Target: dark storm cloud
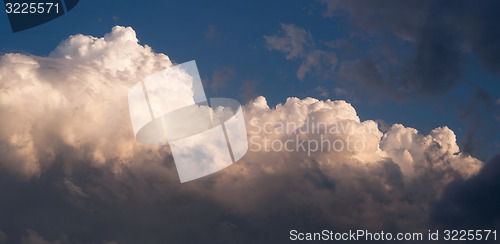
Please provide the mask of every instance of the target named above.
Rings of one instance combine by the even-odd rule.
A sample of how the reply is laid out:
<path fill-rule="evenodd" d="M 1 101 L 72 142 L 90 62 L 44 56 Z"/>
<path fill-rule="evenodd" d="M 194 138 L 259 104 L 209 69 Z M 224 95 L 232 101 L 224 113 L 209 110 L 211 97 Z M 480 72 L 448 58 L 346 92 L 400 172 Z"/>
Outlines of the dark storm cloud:
<path fill-rule="evenodd" d="M 497 115 L 500 115 L 500 106 L 497 105 L 489 92 L 480 87 L 476 87 L 476 89 L 472 96 L 469 98 L 467 102 L 460 102 L 456 107 L 457 110 L 462 121 L 466 126 L 465 137 L 462 143 L 463 152 L 465 153 L 483 156 L 480 152 L 490 148 L 488 145 L 492 138 L 499 132 Z"/>
<path fill-rule="evenodd" d="M 317 166 L 304 170 L 298 165 L 288 165 L 289 169 L 274 175 L 255 175 L 256 179 L 241 185 L 223 187 L 234 195 L 224 204 L 214 196 L 223 193 L 212 184 L 217 176 L 202 179 L 194 184 L 179 184 L 176 180 L 154 171 L 133 169 L 123 177 L 116 177 L 108 167 L 97 170 L 87 166 L 80 167 L 74 176 L 75 183 L 81 186 L 89 196 L 84 198 L 71 195 L 63 185 L 67 177 L 60 165 L 55 165 L 37 181 L 23 182 L 2 174 L 0 193 L 3 199 L 0 203 L 0 225 L 13 243 L 33 244 L 46 243 L 104 243 L 109 240 L 118 243 L 257 243 L 288 243 L 288 230 L 315 231 L 334 226 L 337 231 L 368 225 L 359 221 L 380 210 L 387 216 L 365 221 L 383 221 L 381 226 L 368 228 L 383 228 L 387 231 L 392 230 L 387 226 L 399 226 L 396 216 L 402 213 L 396 209 L 370 209 L 374 201 L 392 205 L 394 194 L 400 195 L 399 190 L 388 192 L 384 190 L 380 181 L 397 188 L 403 187 L 402 176 L 396 164 L 388 162 L 369 171 L 362 172 L 352 180 L 353 186 L 342 185 L 335 191 L 335 179 L 325 175 Z M 248 206 L 233 206 L 240 201 L 230 201 L 233 197 L 258 200 Z M 202 193 L 192 188 L 201 189 Z"/>
<path fill-rule="evenodd" d="M 478 229 L 498 229 L 500 226 L 500 208 L 497 207 L 500 200 L 500 155 L 497 155 L 487 163 L 481 172 L 476 176 L 466 181 L 458 181 L 448 186 L 443 195 L 441 200 L 435 205 L 432 211 L 431 219 L 438 226 L 445 228 L 454 228 L 465 229 L 469 228 Z"/>
<path fill-rule="evenodd" d="M 390 83 L 401 91 L 409 91 L 421 93 L 438 94 L 448 90 L 461 81 L 464 64 L 468 61 L 467 54 L 473 54 L 487 66 L 492 73 L 500 70 L 500 28 L 498 28 L 500 5 L 499 1 L 399 1 L 395 0 L 375 1 L 348 1 L 322 0 L 326 7 L 323 14 L 328 17 L 338 17 L 342 20 L 352 20 L 354 24 L 351 32 L 364 36 L 374 42 L 371 46 L 374 50 L 379 49 L 387 49 L 381 53 L 373 52 L 365 57 L 362 63 L 378 61 L 375 71 L 371 66 L 360 65 L 348 74 L 360 73 L 364 79 L 376 82 L 372 86 L 380 85 L 380 80 L 373 80 L 377 75 L 387 83 Z M 401 50 L 399 45 L 393 45 L 402 41 L 409 41 L 411 53 L 407 53 Z M 385 60 L 393 58 L 395 53 L 397 57 L 397 63 L 386 63 Z"/>

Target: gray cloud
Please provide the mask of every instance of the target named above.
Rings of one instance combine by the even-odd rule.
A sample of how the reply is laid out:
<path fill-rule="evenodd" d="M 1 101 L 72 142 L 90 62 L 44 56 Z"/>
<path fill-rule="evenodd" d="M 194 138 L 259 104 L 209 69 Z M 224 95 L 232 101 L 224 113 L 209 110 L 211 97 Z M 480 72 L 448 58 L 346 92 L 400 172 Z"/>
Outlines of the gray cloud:
<path fill-rule="evenodd" d="M 256 91 L 257 85 L 258 85 L 258 81 L 252 80 L 245 80 L 241 86 L 240 89 L 241 92 L 240 97 L 243 101 L 247 102 L 256 98 L 258 95 Z"/>
<path fill-rule="evenodd" d="M 384 82 L 392 84 L 396 87 L 418 93 L 438 94 L 448 90 L 461 81 L 463 65 L 467 60 L 467 54 L 472 54 L 476 56 L 493 72 L 500 70 L 500 57 L 497 44 L 500 40 L 500 32 L 495 26 L 499 19 L 497 13 L 500 8 L 500 4 L 496 1 L 483 1 L 479 3 L 467 1 L 456 1 L 452 3 L 445 1 L 351 1 L 321 0 L 325 7 L 324 16 L 351 20 L 360 30 L 354 28 L 353 32 L 357 33 L 361 31 L 377 40 L 375 48 L 386 48 L 398 56 L 399 62 L 385 65 L 377 61 L 376 72 Z M 386 52 L 368 56 L 364 59 L 373 60 L 390 59 L 391 55 Z M 404 41 L 411 43 L 411 51 L 409 55 L 396 44 Z M 357 71 L 366 72 L 364 67 L 360 66 L 353 73 Z M 363 77 L 369 80 L 373 73 Z"/>
<path fill-rule="evenodd" d="M 6 243 L 8 239 L 6 233 L 0 230 L 0 243 Z"/>
<path fill-rule="evenodd" d="M 433 207 L 431 218 L 435 225 L 442 228 L 467 228 L 498 229 L 500 226 L 500 212 L 497 207 L 500 200 L 498 193 L 500 190 L 500 154 L 490 160 L 480 174 L 466 181 L 458 181 L 448 186 L 441 199 Z"/>
<path fill-rule="evenodd" d="M 464 68 L 472 55 L 476 57 L 495 75 L 500 69 L 500 57 L 499 52 L 500 32 L 495 27 L 499 19 L 497 13 L 500 8 L 500 4 L 495 1 L 484 1 L 477 3 L 466 1 L 455 1 L 451 4 L 446 1 L 397 1 L 392 0 L 376 1 L 353 1 L 319 0 L 324 7 L 323 16 L 336 19 L 347 26 L 349 32 L 345 39 L 325 40 L 314 41 L 311 32 L 291 24 L 281 24 L 282 30 L 274 35 L 264 36 L 270 50 L 276 50 L 284 53 L 287 59 L 302 61 L 296 76 L 302 81 L 310 71 L 322 77 L 334 78 L 348 89 L 375 92 L 386 97 L 398 99 L 407 97 L 409 93 L 437 95 L 450 90 L 463 80 Z"/>
<path fill-rule="evenodd" d="M 235 72 L 232 68 L 226 67 L 225 67 L 215 71 L 212 77 L 212 80 L 211 87 L 214 92 L 218 91 L 218 90 L 226 85 L 227 81 L 235 77 Z"/>
<path fill-rule="evenodd" d="M 286 58 L 289 59 L 306 56 L 307 49 L 315 46 L 314 42 L 312 39 L 311 33 L 303 29 L 292 24 L 281 24 L 282 32 L 280 36 L 275 35 L 271 36 L 264 36 L 270 50 L 276 50 L 284 52 L 286 54 Z"/>
<path fill-rule="evenodd" d="M 205 39 L 208 40 L 212 40 L 216 37 L 217 31 L 217 27 L 215 25 L 209 24 L 206 31 L 205 32 Z"/>
<path fill-rule="evenodd" d="M 300 59 L 302 62 L 297 72 L 297 78 L 300 80 L 304 80 L 306 74 L 314 71 L 321 76 L 325 77 L 333 72 L 337 64 L 337 57 L 335 53 L 317 49 L 311 33 L 303 29 L 292 24 L 281 24 L 282 29 L 277 35 L 265 36 L 264 37 L 270 50 L 276 50 L 285 53 L 287 59 Z"/>
<path fill-rule="evenodd" d="M 494 146 L 489 145 L 492 139 L 498 132 L 498 121 L 495 116 L 500 115 L 500 109 L 495 103 L 489 92 L 480 87 L 476 87 L 474 94 L 465 102 L 460 102 L 456 107 L 457 110 L 462 121 L 466 126 L 465 137 L 462 143 L 462 147 L 465 153 L 478 155 L 484 158 L 488 158 L 492 155 L 484 155 L 484 149 L 494 148 Z M 494 153 L 494 151 L 487 153 Z"/>

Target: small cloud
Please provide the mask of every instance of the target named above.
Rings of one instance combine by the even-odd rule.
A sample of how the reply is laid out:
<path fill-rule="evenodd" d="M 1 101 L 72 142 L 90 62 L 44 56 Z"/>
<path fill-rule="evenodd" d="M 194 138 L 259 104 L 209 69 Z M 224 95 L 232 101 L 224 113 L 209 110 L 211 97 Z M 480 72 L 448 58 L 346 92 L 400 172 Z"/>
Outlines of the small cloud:
<path fill-rule="evenodd" d="M 300 27 L 298 27 L 292 24 L 281 24 L 282 31 L 277 35 L 268 36 L 264 36 L 265 41 L 266 40 L 269 50 L 275 50 L 280 51 L 286 54 L 286 59 L 291 59 L 305 56 L 307 52 L 306 49 L 314 45 L 311 33 Z"/>
<path fill-rule="evenodd" d="M 319 93 L 319 96 L 324 97 L 325 97 L 325 98 L 329 96 L 329 94 L 328 90 L 324 87 L 319 86 L 314 90 Z"/>
<path fill-rule="evenodd" d="M 379 126 L 380 130 L 385 133 L 386 132 L 390 130 L 391 126 L 385 122 L 385 121 L 381 119 L 374 120 L 376 121 Z"/>
<path fill-rule="evenodd" d="M 330 48 L 346 48 L 351 46 L 351 44 L 345 39 L 338 39 L 340 40 L 324 41 L 322 42 L 324 45 Z"/>
<path fill-rule="evenodd" d="M 336 54 L 332 52 L 322 50 L 316 48 L 316 45 L 310 32 L 305 30 L 304 28 L 298 27 L 292 24 L 281 24 L 282 30 L 275 35 L 268 36 L 264 36 L 269 50 L 276 50 L 285 54 L 287 60 L 298 59 L 302 61 L 302 63 L 297 71 L 297 78 L 300 80 L 304 80 L 306 74 L 314 70 L 315 70 L 318 75 L 325 77 L 333 71 L 337 65 L 338 60 Z"/>
<path fill-rule="evenodd" d="M 499 98 L 496 102 L 497 105 L 500 105 L 500 100 Z"/>
<path fill-rule="evenodd" d="M 232 223 L 228 221 L 224 221 L 219 224 L 223 229 L 229 230 L 233 230 L 238 228 L 238 226 L 233 223 Z"/>
<path fill-rule="evenodd" d="M 83 192 L 82 188 L 76 185 L 69 179 L 65 179 L 64 183 L 66 187 L 72 195 L 84 197 L 87 197 L 87 194 Z"/>
<path fill-rule="evenodd" d="M 209 24 L 206 31 L 205 32 L 205 39 L 209 40 L 213 40 L 216 36 L 216 32 L 217 28 L 215 25 Z"/>
<path fill-rule="evenodd" d="M 7 236 L 6 233 L 0 230 L 0 243 L 6 243 L 8 239 L 7 240 Z"/>
<path fill-rule="evenodd" d="M 215 71 L 212 77 L 212 82 L 211 87 L 214 92 L 215 92 L 225 85 L 226 85 L 226 82 L 234 77 L 235 73 L 236 72 L 232 69 L 228 67 L 225 67 L 224 69 L 218 70 Z"/>
<path fill-rule="evenodd" d="M 343 96 L 348 95 L 348 93 L 346 89 L 342 88 L 335 88 L 334 90 L 336 95 L 339 96 Z"/>
<path fill-rule="evenodd" d="M 307 56 L 297 72 L 297 76 L 299 80 L 303 80 L 306 74 L 314 69 L 316 70 L 318 74 L 325 74 L 328 70 L 332 70 L 336 67 L 337 63 L 337 58 L 334 52 L 327 52 L 320 50 L 315 50 L 308 54 Z"/>
<path fill-rule="evenodd" d="M 120 18 L 116 16 L 114 16 L 112 18 L 114 21 L 118 21 Z"/>
<path fill-rule="evenodd" d="M 50 244 L 52 243 L 44 239 L 44 237 L 40 235 L 36 232 L 30 229 L 26 230 L 26 231 L 28 235 L 21 238 L 21 244 Z"/>
<path fill-rule="evenodd" d="M 247 102 L 251 100 L 256 98 L 258 95 L 256 91 L 257 83 L 256 81 L 248 80 L 247 80 L 243 82 L 243 84 L 240 89 L 242 92 L 242 94 L 240 96 L 243 98 L 244 102 Z"/>

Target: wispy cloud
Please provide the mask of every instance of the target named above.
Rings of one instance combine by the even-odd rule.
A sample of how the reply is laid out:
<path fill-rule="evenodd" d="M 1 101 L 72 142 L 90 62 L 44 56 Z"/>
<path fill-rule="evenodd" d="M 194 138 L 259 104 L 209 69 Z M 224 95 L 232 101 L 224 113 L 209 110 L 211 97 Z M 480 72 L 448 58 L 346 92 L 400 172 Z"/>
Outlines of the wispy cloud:
<path fill-rule="evenodd" d="M 303 29 L 292 24 L 281 24 L 282 31 L 276 35 L 264 36 L 264 37 L 270 50 L 276 50 L 285 53 L 287 59 L 298 59 L 303 61 L 297 72 L 297 78 L 300 80 L 304 80 L 306 74 L 312 71 L 315 71 L 319 74 L 334 70 L 337 64 L 337 57 L 335 53 L 317 49 L 312 37 L 311 33 Z"/>

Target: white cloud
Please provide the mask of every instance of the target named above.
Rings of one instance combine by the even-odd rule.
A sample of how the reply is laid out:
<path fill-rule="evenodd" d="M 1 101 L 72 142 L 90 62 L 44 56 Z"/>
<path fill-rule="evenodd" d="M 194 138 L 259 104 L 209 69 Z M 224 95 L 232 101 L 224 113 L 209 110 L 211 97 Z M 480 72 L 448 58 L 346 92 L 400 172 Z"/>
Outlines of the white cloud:
<path fill-rule="evenodd" d="M 213 185 L 209 189 L 200 185 L 201 191 L 195 192 L 219 199 L 219 203 L 246 213 L 257 214 L 269 207 L 268 199 L 272 196 L 280 195 L 296 209 L 314 208 L 319 210 L 322 216 L 327 216 L 331 225 L 377 228 L 380 222 L 389 221 L 403 228 L 418 228 L 426 225 L 428 204 L 438 199 L 445 186 L 455 179 L 466 179 L 478 173 L 484 163 L 474 158 L 460 154 L 455 135 L 448 127 L 436 128 L 427 135 L 419 134 L 417 130 L 399 125 L 393 125 L 386 134 L 379 131 L 377 123 L 371 120 L 361 121 L 352 106 L 344 101 L 322 101 L 311 98 L 302 99 L 290 98 L 284 103 L 270 109 L 264 97 L 259 97 L 245 106 L 245 113 L 250 140 L 253 136 L 254 143 L 250 143 L 251 148 L 255 149 L 255 142 L 263 147 L 267 144 L 262 139 L 285 142 L 294 139 L 294 134 L 256 132 L 266 124 L 270 128 L 276 125 L 289 123 L 302 124 L 309 118 L 314 117 L 316 122 L 322 122 L 351 124 L 356 129 L 367 128 L 367 133 L 358 133 L 358 130 L 349 130 L 345 133 L 325 135 L 331 141 L 340 139 L 345 141 L 347 137 L 365 142 L 367 148 L 362 151 L 331 151 L 315 152 L 310 155 L 303 151 L 293 151 L 249 152 L 243 161 L 223 171 Z M 319 134 L 300 135 L 303 140 L 319 140 Z M 244 197 L 237 192 L 246 192 Z"/>
<path fill-rule="evenodd" d="M 460 174 L 463 178 L 468 178 L 477 173 L 483 164 L 480 161 L 469 156 L 463 155 L 459 153 L 459 148 L 456 142 L 456 137 L 453 131 L 446 126 L 434 129 L 426 136 L 418 134 L 418 131 L 412 128 L 407 128 L 399 124 L 392 126 L 384 136 L 381 142 L 381 147 L 393 161 L 399 165 L 404 175 L 411 177 L 423 174 L 430 169 L 442 172 L 452 171 Z M 447 183 L 453 179 L 454 175 L 449 172 L 449 174 L 444 174 L 442 179 Z"/>
<path fill-rule="evenodd" d="M 0 61 L 0 81 L 4 89 L 0 90 L 0 112 L 9 115 L 9 119 L 3 120 L 0 127 L 4 146 L 0 148 L 4 157 L 2 164 L 10 170 L 26 176 L 36 176 L 60 154 L 64 154 L 63 147 L 70 147 L 83 155 L 73 155 L 84 157 L 91 155 L 92 162 L 99 164 L 114 159 L 125 163 L 133 158 L 133 149 L 140 146 L 134 142 L 130 128 L 126 98 L 130 87 L 153 71 L 171 65 L 167 55 L 153 53 L 149 47 L 139 45 L 133 29 L 117 26 L 103 38 L 79 35 L 72 36 L 66 40 L 47 58 L 17 54 L 5 54 Z M 415 175 L 424 168 L 444 167 L 457 172 L 466 177 L 477 171 L 477 160 L 469 159 L 457 154 L 459 150 L 454 133 L 446 127 L 434 129 L 428 136 L 421 135 L 414 129 L 395 124 L 385 135 L 379 131 L 374 121 L 361 122 L 354 108 L 344 101 L 321 101 L 310 98 L 305 99 L 289 98 L 285 104 L 279 105 L 274 109 L 268 107 L 264 97 L 259 97 L 245 107 L 248 118 L 257 117 L 263 122 L 304 122 L 308 116 L 315 117 L 318 121 L 333 122 L 351 121 L 357 125 L 371 128 L 370 135 L 350 134 L 366 141 L 368 147 L 367 151 L 350 155 L 320 154 L 320 158 L 330 162 L 335 162 L 347 158 L 365 162 L 378 161 L 388 157 L 399 165 L 404 175 Z M 301 36 L 299 43 L 305 42 L 307 35 L 290 25 L 282 25 L 289 37 Z M 289 47 L 293 56 L 302 51 L 294 44 Z M 467 167 L 460 164 L 461 160 L 471 162 L 473 166 Z"/>
<path fill-rule="evenodd" d="M 125 27 L 117 26 L 112 29 L 112 32 L 105 35 L 104 37 L 100 38 L 78 34 L 70 37 L 61 43 L 49 56 L 53 58 L 61 58 L 95 64 L 107 69 L 112 72 L 126 72 L 133 74 L 139 71 L 152 73 L 153 70 L 170 65 L 170 60 L 166 55 L 154 53 L 148 45 L 143 46 L 138 44 L 138 40 L 135 31 L 130 27 Z M 79 62 L 73 62 L 73 64 L 78 66 Z"/>
<path fill-rule="evenodd" d="M 139 45 L 133 29 L 117 26 L 103 38 L 79 35 L 72 36 L 61 43 L 49 58 L 16 54 L 6 54 L 0 58 L 0 112 L 4 118 L 0 123 L 0 152 L 3 156 L 0 165 L 9 171 L 27 178 L 38 176 L 56 160 L 57 155 L 73 159 L 68 161 L 88 160 L 97 165 L 111 160 L 122 163 L 130 163 L 135 149 L 138 145 L 134 143 L 127 106 L 127 95 L 130 88 L 135 84 L 151 74 L 172 64 L 166 55 L 153 53 L 149 47 Z"/>
<path fill-rule="evenodd" d="M 65 165 L 66 187 L 73 195 L 86 196 L 82 201 L 96 197 L 119 199 L 127 199 L 127 194 L 137 194 L 140 199 L 168 198 L 180 191 L 211 199 L 235 213 L 269 214 L 296 209 L 313 209 L 334 226 L 338 224 L 343 226 L 374 227 L 385 221 L 394 223 L 403 229 L 409 226 L 423 226 L 427 219 L 429 203 L 436 200 L 444 187 L 454 179 L 467 178 L 477 173 L 482 164 L 479 160 L 460 154 L 454 133 L 447 127 L 436 128 L 427 135 L 419 134 L 417 130 L 394 124 L 384 135 L 373 120 L 361 121 L 352 105 L 344 101 L 288 98 L 286 102 L 270 109 L 264 97 L 259 97 L 243 106 L 250 138 L 257 134 L 252 134 L 252 118 L 258 118 L 258 125 L 284 123 L 304 124 L 309 117 L 318 122 L 349 124 L 353 130 L 325 136 L 328 140 L 349 139 L 365 142 L 366 148 L 360 151 L 317 151 L 310 154 L 302 151 L 250 152 L 239 162 L 216 174 L 178 188 L 178 177 L 166 148 L 145 146 L 135 142 L 127 104 L 128 91 L 136 82 L 172 64 L 166 55 L 153 53 L 149 47 L 139 45 L 132 28 L 116 27 L 102 39 L 78 34 L 67 39 L 48 58 L 16 54 L 5 54 L 0 61 L 0 113 L 4 119 L 0 120 L 0 166 L 7 171 L 25 178 L 38 178 L 57 161 Z M 112 171 L 101 179 L 85 184 L 71 181 L 72 164 L 88 164 L 99 169 Z M 307 43 L 308 35 L 300 32 L 303 40 L 284 46 L 291 58 L 302 54 L 302 49 L 296 45 Z M 284 141 L 293 139 L 295 135 L 259 132 L 260 138 Z M 25 242 L 32 240 L 50 244 L 34 232 L 30 232 Z M 321 135 L 312 133 L 299 136 L 301 140 L 319 140 Z M 257 138 L 256 143 L 264 147 L 266 142 Z M 282 39 L 270 39 L 277 44 Z M 273 206 L 284 202 L 287 206 Z M 357 129 L 368 129 L 361 134 Z M 275 201 L 276 196 L 280 196 L 280 202 Z"/>
<path fill-rule="evenodd" d="M 324 135 L 334 137 L 334 139 L 350 137 L 354 141 L 358 139 L 366 143 L 367 149 L 361 152 L 354 151 L 330 152 L 317 153 L 317 157 L 321 158 L 320 162 L 339 163 L 352 162 L 353 165 L 358 164 L 378 162 L 389 159 L 398 164 L 404 176 L 409 178 L 416 177 L 430 170 L 435 170 L 449 173 L 451 178 L 443 178 L 444 183 L 448 183 L 457 174 L 466 179 L 478 172 L 482 164 L 479 160 L 460 154 L 459 148 L 456 142 L 456 137 L 453 131 L 446 126 L 434 129 L 427 135 L 422 135 L 415 129 L 398 124 L 393 125 L 386 134 L 379 131 L 377 123 L 371 120 L 361 122 L 352 106 L 344 101 L 322 101 L 310 98 L 302 100 L 295 98 L 289 98 L 285 104 L 279 105 L 274 109 L 270 109 L 267 105 L 264 97 L 260 97 L 246 105 L 247 124 L 250 128 L 250 138 L 252 134 L 252 127 L 265 127 L 266 123 L 274 125 L 286 124 L 292 122 L 297 125 L 304 124 L 308 118 L 316 123 L 325 122 L 325 124 L 340 125 L 352 123 L 355 128 L 368 128 L 364 130 L 347 130 L 347 133 L 341 132 L 333 135 L 327 133 Z M 258 138 L 274 137 L 284 141 L 291 135 L 281 134 L 267 134 L 262 132 Z M 260 118 L 257 126 L 252 125 L 251 118 Z M 317 137 L 317 134 L 307 135 L 306 139 Z"/>

